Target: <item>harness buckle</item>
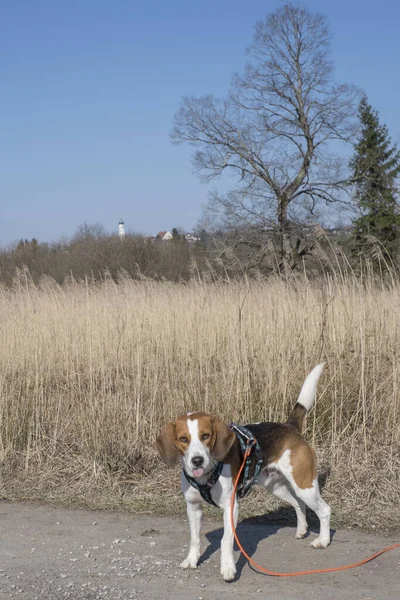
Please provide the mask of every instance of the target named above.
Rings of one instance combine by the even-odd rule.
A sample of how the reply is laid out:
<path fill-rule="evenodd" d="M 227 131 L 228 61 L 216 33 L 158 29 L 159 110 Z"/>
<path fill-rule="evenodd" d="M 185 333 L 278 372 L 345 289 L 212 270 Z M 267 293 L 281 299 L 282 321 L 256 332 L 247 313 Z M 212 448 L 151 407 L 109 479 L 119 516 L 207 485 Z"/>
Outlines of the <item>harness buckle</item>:
<path fill-rule="evenodd" d="M 256 440 L 252 434 L 244 427 L 239 426 L 232 422 L 231 422 L 229 426 L 230 429 L 234 430 L 234 431 L 237 436 L 241 436 L 243 438 L 247 441 L 247 444 L 253 446 L 256 442 L 257 444 Z"/>

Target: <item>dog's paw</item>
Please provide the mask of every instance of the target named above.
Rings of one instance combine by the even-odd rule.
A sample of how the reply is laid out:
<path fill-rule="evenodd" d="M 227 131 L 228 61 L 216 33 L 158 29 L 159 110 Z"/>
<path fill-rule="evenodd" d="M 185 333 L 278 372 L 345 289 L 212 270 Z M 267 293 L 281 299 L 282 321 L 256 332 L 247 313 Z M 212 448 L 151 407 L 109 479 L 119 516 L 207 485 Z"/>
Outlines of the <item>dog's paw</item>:
<path fill-rule="evenodd" d="M 185 569 L 195 569 L 197 568 L 198 558 L 188 555 L 188 557 L 180 564 L 180 568 Z"/>
<path fill-rule="evenodd" d="M 296 531 L 295 538 L 296 539 L 303 539 L 307 534 L 307 528 L 306 530 L 302 530 Z"/>
<path fill-rule="evenodd" d="M 221 574 L 224 580 L 227 581 L 233 581 L 236 575 L 236 567 L 233 561 L 226 562 L 222 563 L 221 564 Z"/>
<path fill-rule="evenodd" d="M 317 549 L 321 549 L 325 548 L 330 544 L 330 540 L 325 540 L 319 537 L 309 544 L 314 548 Z"/>

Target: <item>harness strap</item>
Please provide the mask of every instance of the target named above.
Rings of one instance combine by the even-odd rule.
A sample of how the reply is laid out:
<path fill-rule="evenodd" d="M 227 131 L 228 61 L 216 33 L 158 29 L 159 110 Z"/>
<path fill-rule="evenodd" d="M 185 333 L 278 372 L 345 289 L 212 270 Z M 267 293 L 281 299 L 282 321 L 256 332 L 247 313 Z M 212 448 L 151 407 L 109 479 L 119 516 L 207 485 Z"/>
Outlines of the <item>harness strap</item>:
<path fill-rule="evenodd" d="M 201 485 L 195 478 L 191 477 L 186 473 L 185 468 L 183 471 L 185 477 L 189 483 L 193 487 L 198 490 L 204 500 L 210 504 L 219 507 L 212 498 L 211 494 L 211 490 L 218 480 L 221 474 L 223 467 L 223 461 L 217 463 L 217 464 L 206 483 Z"/>
<path fill-rule="evenodd" d="M 237 496 L 241 499 L 245 497 L 257 482 L 263 462 L 263 454 L 261 448 L 253 434 L 246 427 L 231 423 L 229 426 L 236 435 L 240 445 L 243 457 L 249 449 L 248 455 L 245 462 L 242 481 L 237 487 Z M 250 477 L 250 468 L 253 462 L 253 457 L 254 453 L 256 460 L 253 477 Z"/>

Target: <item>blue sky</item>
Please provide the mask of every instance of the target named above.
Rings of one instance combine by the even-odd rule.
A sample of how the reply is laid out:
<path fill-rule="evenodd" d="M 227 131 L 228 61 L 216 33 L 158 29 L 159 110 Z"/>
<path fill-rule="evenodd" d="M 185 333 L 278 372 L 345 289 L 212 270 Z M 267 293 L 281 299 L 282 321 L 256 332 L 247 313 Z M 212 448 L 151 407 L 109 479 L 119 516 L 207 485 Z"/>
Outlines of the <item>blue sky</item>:
<path fill-rule="evenodd" d="M 110 231 L 115 231 L 121 216 L 128 230 L 150 234 L 179 225 L 190 231 L 195 224 L 207 199 L 208 186 L 200 183 L 192 171 L 189 147 L 172 145 L 169 137 L 175 112 L 183 95 L 224 94 L 228 89 L 232 73 L 243 69 L 246 48 L 252 40 L 255 22 L 284 3 L 273 0 L 170 0 L 0 0 L 0 243 L 4 245 L 24 237 L 49 241 L 72 235 L 80 224 L 100 222 Z M 398 75 L 400 4 L 387 0 L 312 0 L 302 3 L 310 10 L 318 10 L 328 17 L 333 35 L 333 53 L 337 81 L 353 83 L 363 88 L 396 142 L 400 142 L 400 79 Z"/>

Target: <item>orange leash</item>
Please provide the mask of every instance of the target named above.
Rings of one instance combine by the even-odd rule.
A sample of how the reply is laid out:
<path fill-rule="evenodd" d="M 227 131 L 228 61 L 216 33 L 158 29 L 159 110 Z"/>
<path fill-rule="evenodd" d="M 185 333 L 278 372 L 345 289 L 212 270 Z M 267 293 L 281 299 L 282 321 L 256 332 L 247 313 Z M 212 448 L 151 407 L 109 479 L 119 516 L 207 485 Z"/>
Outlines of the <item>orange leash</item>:
<path fill-rule="evenodd" d="M 337 567 L 322 569 L 318 569 L 296 572 L 282 573 L 271 571 L 259 565 L 246 553 L 241 544 L 236 531 L 233 514 L 236 492 L 237 486 L 247 458 L 250 453 L 250 449 L 246 450 L 243 462 L 240 468 L 234 485 L 234 489 L 232 495 L 230 510 L 231 525 L 235 540 L 240 550 L 247 560 L 252 565 L 261 572 L 276 577 L 292 577 L 304 575 L 342 571 L 358 567 L 371 561 L 383 554 L 400 546 L 400 543 L 394 544 L 359 562 L 348 565 Z"/>

